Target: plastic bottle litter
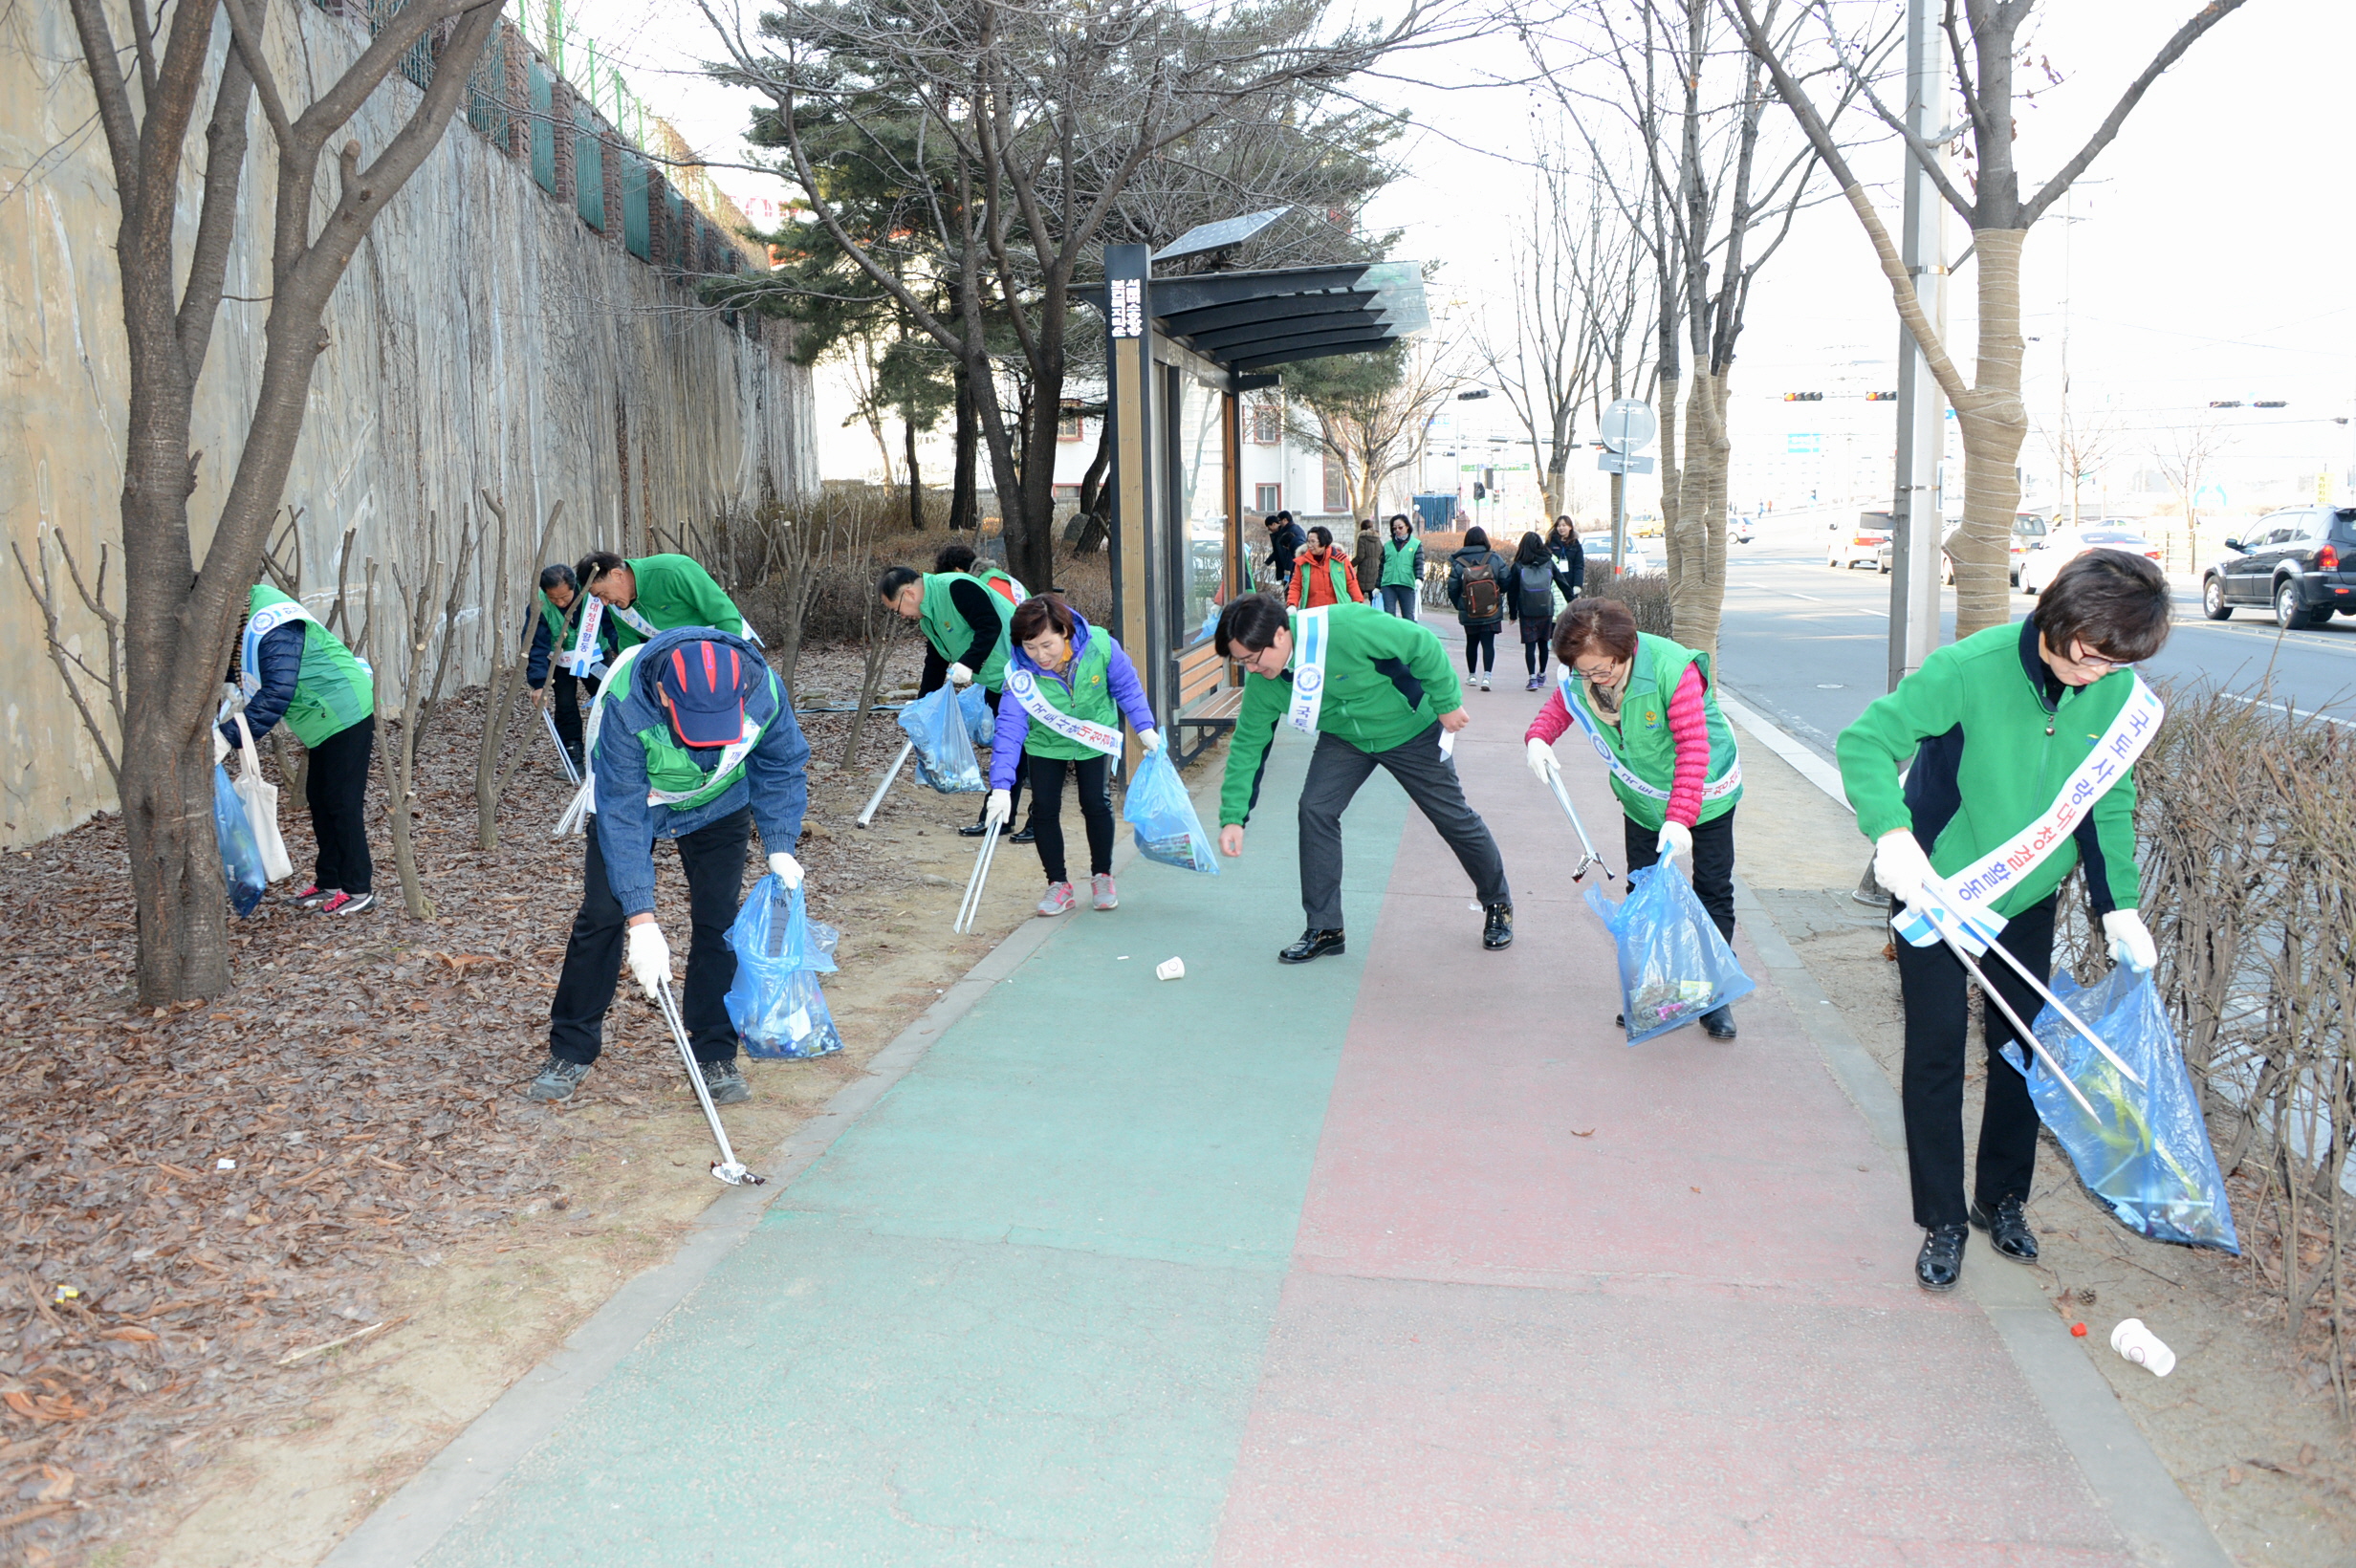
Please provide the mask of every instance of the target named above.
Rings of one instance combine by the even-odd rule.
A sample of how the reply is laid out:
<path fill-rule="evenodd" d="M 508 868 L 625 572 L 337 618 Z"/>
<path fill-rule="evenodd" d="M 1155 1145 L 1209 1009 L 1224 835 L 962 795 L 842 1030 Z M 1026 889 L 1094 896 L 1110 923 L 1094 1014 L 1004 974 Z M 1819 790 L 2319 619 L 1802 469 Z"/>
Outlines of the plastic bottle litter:
<path fill-rule="evenodd" d="M 1156 971 L 1158 978 L 1166 981 L 1183 978 L 1186 972 L 1183 961 L 1180 957 L 1173 957 L 1157 966 Z"/>
<path fill-rule="evenodd" d="M 2111 1347 L 2126 1360 L 2145 1367 L 2158 1377 L 2167 1377 L 2176 1365 L 2176 1354 L 2138 1318 L 2127 1318 L 2119 1323 L 2110 1334 Z"/>

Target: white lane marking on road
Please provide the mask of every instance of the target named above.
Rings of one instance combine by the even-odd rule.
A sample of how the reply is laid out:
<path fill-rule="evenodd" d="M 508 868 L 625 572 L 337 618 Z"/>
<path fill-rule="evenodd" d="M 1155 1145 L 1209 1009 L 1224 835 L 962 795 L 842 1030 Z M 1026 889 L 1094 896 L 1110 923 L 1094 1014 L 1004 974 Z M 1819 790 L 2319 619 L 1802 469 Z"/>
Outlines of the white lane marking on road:
<path fill-rule="evenodd" d="M 2325 638 L 2316 634 L 2300 635 L 2256 625 L 2245 627 L 2201 620 L 2187 619 L 2174 621 L 2174 628 L 2210 632 L 2246 641 L 2256 640 L 2270 643 L 2278 642 L 2286 647 L 2310 649 L 2346 657 L 2356 657 L 2356 643 L 2343 638 Z"/>
<path fill-rule="evenodd" d="M 2356 728 L 2356 721 L 2345 720 L 2310 710 L 2303 713 L 2283 704 L 2220 691 L 2217 695 L 2237 703 L 2270 708 L 2296 718 L 2301 716 L 2344 728 Z M 1726 707 L 1726 700 L 1721 693 L 1721 708 Z"/>
<path fill-rule="evenodd" d="M 1719 705 L 1732 720 L 1749 731 L 1803 776 L 1845 809 L 1850 809 L 1838 769 L 1802 743 L 1731 694 L 1721 686 L 1718 692 Z"/>

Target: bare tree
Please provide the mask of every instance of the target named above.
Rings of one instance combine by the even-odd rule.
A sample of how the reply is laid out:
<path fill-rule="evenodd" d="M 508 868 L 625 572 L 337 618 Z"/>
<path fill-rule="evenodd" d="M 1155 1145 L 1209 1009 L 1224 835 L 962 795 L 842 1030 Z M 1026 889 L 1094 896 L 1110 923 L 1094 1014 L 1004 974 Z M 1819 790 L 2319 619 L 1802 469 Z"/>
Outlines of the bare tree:
<path fill-rule="evenodd" d="M 2214 418 L 2200 417 L 2188 424 L 2169 428 L 2155 444 L 2151 455 L 2162 477 L 2178 499 L 2184 517 L 2184 554 L 2181 564 L 2171 559 L 2171 565 L 2183 570 L 2197 570 L 2199 562 L 2198 529 L 2198 503 L 2207 470 L 2231 444 L 2231 438 Z"/>
<path fill-rule="evenodd" d="M 1462 356 L 1450 344 L 1419 338 L 1370 353 L 1303 361 L 1284 367 L 1285 421 L 1293 439 L 1320 450 L 1343 473 L 1352 515 L 1363 518 L 1379 514 L 1383 489 L 1394 476 L 1412 468 L 1421 454 L 1430 423 L 1464 378 Z"/>
<path fill-rule="evenodd" d="M 1963 637 L 2009 620 L 2009 538 L 2020 493 L 2017 464 L 2030 423 L 2021 392 L 2020 256 L 2027 233 L 2114 139 L 2152 83 L 2211 29 L 2241 7 L 2245 0 L 2205 0 L 2134 77 L 2089 138 L 2032 195 L 2022 195 L 2016 73 L 2025 68 L 2020 41 L 2036 0 L 1947 0 L 1942 22 L 1962 117 L 1953 128 L 1928 139 L 1918 136 L 1872 87 L 1873 70 L 1819 7 L 1849 89 L 1863 91 L 1885 124 L 1904 141 L 1909 159 L 1972 229 L 1977 286 L 1978 339 L 1974 381 L 1968 383 L 1919 301 L 1897 247 L 1794 66 L 1795 44 L 1765 26 L 1757 0 L 1719 0 L 1739 22 L 1747 45 L 1771 74 L 1777 93 L 1796 117 L 1867 233 L 1902 320 L 1955 413 L 1966 456 L 1964 522 L 1949 550 L 1954 561 L 1957 636 Z M 1951 172 L 1942 148 L 1958 138 L 1966 140 L 1974 172 L 1961 185 Z"/>
<path fill-rule="evenodd" d="M 68 0 L 121 205 L 117 238 L 130 386 L 120 522 L 125 578 L 124 673 L 119 782 L 138 919 L 138 996 L 143 1005 L 216 995 L 229 986 L 226 887 L 212 838 L 209 719 L 237 617 L 257 572 L 300 432 L 324 308 L 371 224 L 442 138 L 498 20 L 499 0 L 415 0 L 388 13 L 355 59 L 308 103 L 290 102 L 269 63 L 264 35 L 271 7 L 241 0 L 173 0 L 154 11 L 133 4 L 128 51 L 116 40 L 107 0 Z M 272 272 L 260 378 L 229 491 L 198 569 L 187 511 L 199 455 L 190 443 L 196 390 L 249 202 L 244 186 L 249 110 L 258 100 L 277 153 L 270 243 Z M 406 54 L 428 36 L 442 38 L 436 72 L 405 120 L 370 160 L 346 126 Z M 211 80 L 204 168 L 191 177 L 183 163 Z M 210 58 L 217 24 L 226 12 L 232 41 L 215 75 Z M 332 144 L 339 180 L 332 195 L 320 192 L 318 175 Z M 193 185 L 194 222 L 182 226 Z"/>
<path fill-rule="evenodd" d="M 726 76 L 763 94 L 774 110 L 771 135 L 811 217 L 917 330 L 951 355 L 990 459 L 1012 569 L 1031 581 L 1053 577 L 1053 469 L 1074 325 L 1074 281 L 1141 168 L 1201 131 L 1342 81 L 1403 47 L 1441 41 L 1456 0 L 1410 0 L 1395 24 L 1328 33 L 1321 0 L 1287 0 L 1229 11 L 1196 10 L 1157 0 L 1110 0 L 1082 9 L 1017 5 L 995 0 L 846 0 L 831 5 L 784 4 L 765 14 L 757 46 L 698 0 L 727 51 Z M 821 131 L 837 145 L 845 129 L 889 167 L 905 195 L 905 223 L 887 227 L 888 240 L 861 238 L 845 223 L 810 144 Z M 920 236 L 932 256 L 930 280 L 919 288 L 891 250 Z M 1001 385 L 1010 378 L 1020 391 L 1010 419 Z M 934 284 L 946 285 L 946 310 L 932 296 Z"/>
<path fill-rule="evenodd" d="M 486 852 L 497 847 L 497 804 L 533 747 L 530 733 L 503 767 L 501 758 L 512 718 L 518 709 L 529 660 L 528 641 L 509 641 L 510 615 L 509 520 L 502 501 L 485 490 L 481 498 L 496 521 L 495 543 L 491 556 L 495 584 L 489 635 L 491 665 L 486 686 L 484 722 L 478 748 L 475 785 L 478 813 L 478 844 Z M 532 555 L 532 581 L 523 590 L 522 603 L 535 615 L 536 573 L 565 504 L 560 498 L 544 517 Z M 552 638 L 552 658 L 563 654 Z"/>

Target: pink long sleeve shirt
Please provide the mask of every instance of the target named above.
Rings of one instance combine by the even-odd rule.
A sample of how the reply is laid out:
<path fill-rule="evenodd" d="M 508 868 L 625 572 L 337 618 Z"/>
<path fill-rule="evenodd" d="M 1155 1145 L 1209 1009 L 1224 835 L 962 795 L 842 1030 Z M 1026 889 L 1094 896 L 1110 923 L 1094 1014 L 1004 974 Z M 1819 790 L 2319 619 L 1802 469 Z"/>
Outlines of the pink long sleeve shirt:
<path fill-rule="evenodd" d="M 1696 823 L 1702 806 L 1710 758 L 1710 745 L 1704 697 L 1704 684 L 1698 668 L 1689 665 L 1669 705 L 1669 723 L 1677 759 L 1665 814 L 1667 818 L 1691 828 Z M 1525 739 L 1539 739 L 1552 746 L 1573 725 L 1559 684 L 1525 732 Z"/>

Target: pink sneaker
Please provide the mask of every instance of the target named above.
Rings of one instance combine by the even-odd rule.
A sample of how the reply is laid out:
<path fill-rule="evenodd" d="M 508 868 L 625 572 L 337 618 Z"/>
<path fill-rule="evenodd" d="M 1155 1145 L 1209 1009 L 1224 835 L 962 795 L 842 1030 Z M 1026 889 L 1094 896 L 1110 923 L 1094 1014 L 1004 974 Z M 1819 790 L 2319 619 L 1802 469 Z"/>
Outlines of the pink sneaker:
<path fill-rule="evenodd" d="M 308 910 L 316 909 L 323 903 L 337 895 L 337 890 L 321 888 L 315 883 L 293 895 L 292 902 L 301 908 Z"/>
<path fill-rule="evenodd" d="M 376 902 L 373 893 L 351 894 L 344 892 L 338 892 L 316 906 L 319 913 L 330 915 L 355 915 L 373 907 Z"/>
<path fill-rule="evenodd" d="M 1118 898 L 1113 878 L 1108 874 L 1095 874 L 1092 879 L 1093 907 L 1099 911 L 1108 911 L 1118 908 Z"/>
<path fill-rule="evenodd" d="M 1036 914 L 1041 917 L 1054 917 L 1072 912 L 1077 905 L 1073 884 L 1068 882 L 1052 882 L 1036 907 Z"/>

